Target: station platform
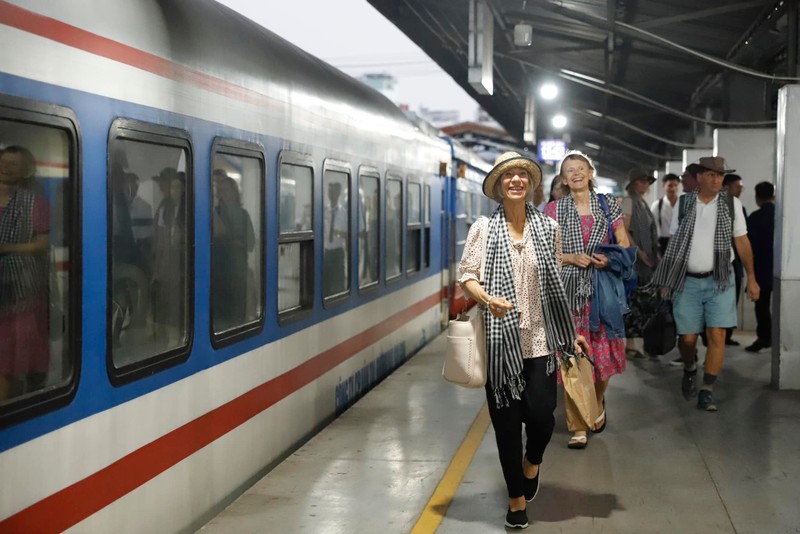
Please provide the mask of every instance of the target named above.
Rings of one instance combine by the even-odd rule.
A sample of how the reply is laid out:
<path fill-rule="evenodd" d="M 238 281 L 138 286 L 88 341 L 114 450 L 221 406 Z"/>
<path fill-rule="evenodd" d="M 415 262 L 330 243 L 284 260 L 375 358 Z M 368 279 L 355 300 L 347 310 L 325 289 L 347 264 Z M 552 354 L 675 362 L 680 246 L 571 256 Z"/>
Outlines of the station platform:
<path fill-rule="evenodd" d="M 766 350 L 754 355 L 743 350 L 755 336 L 736 331 L 740 347 L 728 346 L 726 364 L 714 392 L 719 412 L 702 412 L 680 395 L 681 368 L 669 365 L 677 350 L 658 359 L 629 359 L 626 373 L 612 378 L 607 394 L 608 427 L 602 434 L 592 435 L 585 450 L 569 450 L 561 395 L 556 413 L 556 428 L 541 468 L 541 489 L 535 500 L 528 505 L 529 533 L 800 533 L 800 392 L 770 389 L 770 356 Z M 284 533 L 421 533 L 460 534 L 503 532 L 507 498 L 483 391 L 463 389 L 444 382 L 440 374 L 446 336 L 441 335 L 263 478 L 199 531 L 203 534 Z"/>

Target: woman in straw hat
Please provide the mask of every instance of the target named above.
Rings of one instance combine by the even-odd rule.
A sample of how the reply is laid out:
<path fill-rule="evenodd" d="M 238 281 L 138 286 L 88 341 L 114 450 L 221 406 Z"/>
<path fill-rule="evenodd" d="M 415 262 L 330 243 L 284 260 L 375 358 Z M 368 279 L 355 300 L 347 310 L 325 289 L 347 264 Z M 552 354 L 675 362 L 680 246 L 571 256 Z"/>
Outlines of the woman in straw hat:
<path fill-rule="evenodd" d="M 607 195 L 598 195 L 594 190 L 595 167 L 587 155 L 577 151 L 570 151 L 561 162 L 559 173 L 562 177 L 565 196 L 558 201 L 549 203 L 545 208 L 545 214 L 557 221 L 563 232 L 563 266 L 561 277 L 570 299 L 571 309 L 577 332 L 589 339 L 594 363 L 595 394 L 599 405 L 604 407 L 593 430 L 589 428 L 580 416 L 574 403 L 565 395 L 566 415 L 568 430 L 573 433 L 568 443 L 569 448 L 584 449 L 588 441 L 588 431 L 601 432 L 606 425 L 605 399 L 604 395 L 611 376 L 622 373 L 626 367 L 624 330 L 616 333 L 608 333 L 602 321 L 598 331 L 591 332 L 589 327 L 590 301 L 594 270 L 605 268 L 608 264 L 608 257 L 594 252 L 595 247 L 602 243 L 609 243 L 609 221 L 617 243 L 627 248 L 630 242 L 622 221 L 622 213 L 614 197 Z"/>
<path fill-rule="evenodd" d="M 552 436 L 556 398 L 555 359 L 557 355 L 570 355 L 588 348 L 584 339 L 576 335 L 569 311 L 568 300 L 559 276 L 561 249 L 558 225 L 536 210 L 529 202 L 541 180 L 541 170 L 535 162 L 512 151 L 499 156 L 483 183 L 483 194 L 501 204 L 489 218 L 483 217 L 470 227 L 460 266 L 460 282 L 466 293 L 491 312 L 485 314 L 488 372 L 486 391 L 490 415 L 495 432 L 499 455 L 509 497 L 505 526 L 524 529 L 528 523 L 525 507 L 536 495 L 539 485 L 539 468 L 544 451 Z M 524 422 L 527 439 L 526 451 L 523 458 L 521 431 Z M 483 285 L 478 279 L 483 254 L 486 262 Z M 485 251 L 482 244 L 484 234 L 486 238 Z"/>

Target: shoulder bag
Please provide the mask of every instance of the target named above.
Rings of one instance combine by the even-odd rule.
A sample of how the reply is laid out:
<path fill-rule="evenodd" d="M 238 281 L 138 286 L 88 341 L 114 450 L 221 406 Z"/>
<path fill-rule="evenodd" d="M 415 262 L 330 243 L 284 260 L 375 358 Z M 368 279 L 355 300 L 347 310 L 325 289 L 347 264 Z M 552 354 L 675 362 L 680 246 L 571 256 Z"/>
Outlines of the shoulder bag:
<path fill-rule="evenodd" d="M 464 310 L 459 314 L 457 318 L 449 321 L 447 333 L 447 345 L 442 373 L 444 379 L 459 386 L 471 388 L 480 388 L 486 384 L 487 370 L 485 327 L 482 309 L 478 306 L 470 319 Z M 486 258 L 486 246 L 488 235 L 488 223 L 483 231 L 482 240 L 482 256 L 479 274 L 479 280 L 482 284 L 484 280 Z"/>

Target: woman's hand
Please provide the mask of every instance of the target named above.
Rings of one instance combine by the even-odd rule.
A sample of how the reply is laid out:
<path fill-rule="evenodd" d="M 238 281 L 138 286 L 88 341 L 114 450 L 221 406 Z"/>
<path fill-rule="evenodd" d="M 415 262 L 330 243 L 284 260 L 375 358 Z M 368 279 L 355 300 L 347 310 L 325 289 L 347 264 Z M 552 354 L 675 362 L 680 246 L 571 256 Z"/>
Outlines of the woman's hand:
<path fill-rule="evenodd" d="M 596 269 L 602 269 L 608 266 L 609 262 L 607 256 L 603 254 L 595 253 L 591 255 L 593 264 Z"/>
<path fill-rule="evenodd" d="M 504 317 L 509 310 L 513 309 L 513 305 L 504 298 L 502 297 L 490 297 L 487 303 L 487 307 L 494 317 L 499 318 Z"/>
<path fill-rule="evenodd" d="M 585 337 L 581 335 L 577 335 L 574 344 L 577 354 L 583 354 L 591 357 L 591 348 Z"/>
<path fill-rule="evenodd" d="M 654 265 L 653 261 L 650 258 L 648 254 L 640 249 L 638 251 L 638 256 L 641 261 L 648 267 L 653 267 Z"/>
<path fill-rule="evenodd" d="M 565 254 L 564 258 L 567 262 L 582 268 L 587 268 L 594 263 L 592 256 L 584 253 L 579 254 Z"/>

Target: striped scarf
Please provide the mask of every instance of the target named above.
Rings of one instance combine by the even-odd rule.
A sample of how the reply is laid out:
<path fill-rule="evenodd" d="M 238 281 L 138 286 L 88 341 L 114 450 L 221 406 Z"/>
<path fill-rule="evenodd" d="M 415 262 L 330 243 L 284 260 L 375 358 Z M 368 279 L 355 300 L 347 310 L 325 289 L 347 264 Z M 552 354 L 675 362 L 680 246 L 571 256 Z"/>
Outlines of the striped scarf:
<path fill-rule="evenodd" d="M 581 217 L 571 195 L 567 195 L 558 201 L 556 205 L 556 219 L 562 229 L 563 249 L 564 254 L 592 254 L 596 246 L 604 241 L 608 233 L 608 221 L 597 199 L 597 195 L 594 191 L 590 191 L 590 207 L 594 220 L 587 245 L 584 246 Z M 584 309 L 592 292 L 592 277 L 594 273 L 594 267 L 582 268 L 571 264 L 561 267 L 561 277 L 573 311 L 580 312 Z M 610 210 L 617 203 L 613 198 L 609 201 L 607 196 L 607 203 Z"/>
<path fill-rule="evenodd" d="M 40 257 L 11 254 L 1 254 L 0 259 L 0 310 L 7 312 L 18 312 L 30 305 L 31 299 L 45 291 L 47 282 L 46 269 Z M 16 187 L 0 219 L 0 243 L 16 244 L 29 243 L 33 237 L 33 212 L 35 196 L 33 192 Z"/>
<path fill-rule="evenodd" d="M 677 231 L 670 239 L 665 254 L 657 268 L 653 278 L 654 285 L 668 289 L 672 292 L 683 290 L 684 283 L 689 253 L 693 244 L 693 235 L 696 219 L 697 193 L 686 193 L 679 199 L 678 210 L 681 202 L 686 202 L 686 214 L 680 224 Z M 728 205 L 723 196 L 727 192 L 720 192 L 717 198 L 717 213 L 713 247 L 714 259 L 714 276 L 717 292 L 727 288 L 730 262 L 732 235 L 731 223 L 733 214 L 729 213 Z"/>
<path fill-rule="evenodd" d="M 574 355 L 575 332 L 564 288 L 561 282 L 555 254 L 557 224 L 531 206 L 526 203 L 526 224 L 531 235 L 537 257 L 538 275 L 547 344 L 551 353 L 546 371 L 550 374 L 555 370 L 555 358 L 567 358 Z M 520 399 L 526 383 L 522 376 L 523 354 L 517 313 L 508 313 L 499 319 L 490 313 L 485 313 L 488 365 L 488 383 L 494 394 L 498 409 L 509 405 L 508 393 L 514 399 Z M 488 236 L 486 244 L 486 287 L 489 294 L 504 298 L 517 308 L 517 302 L 511 253 L 511 240 L 502 204 L 495 210 L 488 223 Z"/>

